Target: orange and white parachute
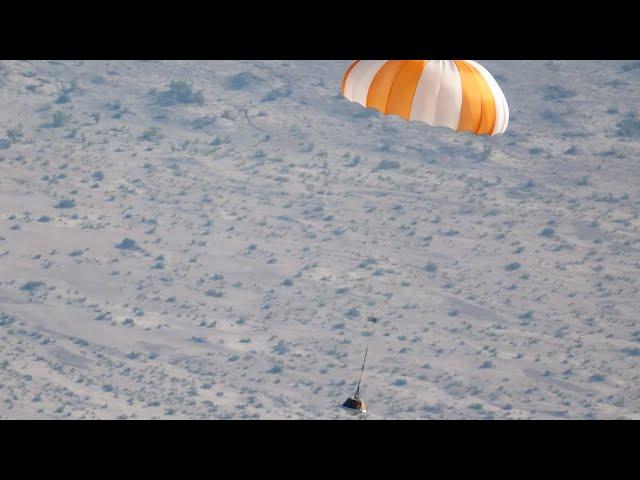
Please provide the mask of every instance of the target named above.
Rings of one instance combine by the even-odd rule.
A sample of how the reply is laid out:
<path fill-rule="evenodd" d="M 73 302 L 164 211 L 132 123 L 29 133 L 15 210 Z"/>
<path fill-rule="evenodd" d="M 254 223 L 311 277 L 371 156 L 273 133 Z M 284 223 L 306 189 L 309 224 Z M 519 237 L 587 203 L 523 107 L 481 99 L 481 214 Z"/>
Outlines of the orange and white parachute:
<path fill-rule="evenodd" d="M 506 132 L 509 119 L 509 108 L 505 97 L 497 82 L 485 68 L 472 60 L 359 60 L 352 64 L 345 73 L 342 85 L 342 93 L 347 99 L 386 114 L 397 115 L 407 120 L 421 121 L 433 126 L 445 126 L 457 131 L 469 131 L 479 135 L 497 135 Z"/>

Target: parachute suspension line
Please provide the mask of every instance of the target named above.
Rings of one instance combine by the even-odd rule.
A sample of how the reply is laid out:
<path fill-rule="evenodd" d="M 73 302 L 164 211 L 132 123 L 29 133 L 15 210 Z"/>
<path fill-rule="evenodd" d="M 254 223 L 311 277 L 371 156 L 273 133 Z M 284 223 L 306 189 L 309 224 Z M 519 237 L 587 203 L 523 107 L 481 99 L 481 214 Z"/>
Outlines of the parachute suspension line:
<path fill-rule="evenodd" d="M 363 362 L 357 387 L 354 397 L 354 399 L 358 400 L 359 399 L 360 387 L 363 374 L 365 366 L 367 354 L 368 352 L 368 345 L 365 351 L 365 352 L 365 353 Z"/>

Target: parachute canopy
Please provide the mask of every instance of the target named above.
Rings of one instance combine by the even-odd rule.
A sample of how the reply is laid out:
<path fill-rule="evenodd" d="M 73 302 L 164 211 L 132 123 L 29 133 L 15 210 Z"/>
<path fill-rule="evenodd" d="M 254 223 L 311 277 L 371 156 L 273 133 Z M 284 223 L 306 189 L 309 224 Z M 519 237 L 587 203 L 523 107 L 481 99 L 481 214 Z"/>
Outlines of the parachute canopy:
<path fill-rule="evenodd" d="M 421 121 L 433 126 L 444 126 L 457 131 L 470 131 L 477 135 L 497 135 L 506 132 L 509 119 L 509 108 L 505 97 L 499 85 L 487 70 L 476 62 L 469 60 L 360 60 L 353 63 L 345 73 L 342 85 L 342 94 L 349 100 L 390 115 L 397 115 L 407 120 Z"/>

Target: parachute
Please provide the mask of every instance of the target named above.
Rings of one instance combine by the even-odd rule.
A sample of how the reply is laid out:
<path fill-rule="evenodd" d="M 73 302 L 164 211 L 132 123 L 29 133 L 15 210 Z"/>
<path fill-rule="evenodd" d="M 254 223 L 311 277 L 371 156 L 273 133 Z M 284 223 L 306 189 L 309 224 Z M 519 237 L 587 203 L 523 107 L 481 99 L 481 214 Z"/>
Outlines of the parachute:
<path fill-rule="evenodd" d="M 488 71 L 478 63 L 470 60 L 358 60 L 351 65 L 344 75 L 341 93 L 349 100 L 365 107 L 375 109 L 386 115 L 397 115 L 409 121 L 420 121 L 433 126 L 443 126 L 458 131 L 468 131 L 478 135 L 497 135 L 506 132 L 509 120 L 509 107 L 500 86 Z"/>

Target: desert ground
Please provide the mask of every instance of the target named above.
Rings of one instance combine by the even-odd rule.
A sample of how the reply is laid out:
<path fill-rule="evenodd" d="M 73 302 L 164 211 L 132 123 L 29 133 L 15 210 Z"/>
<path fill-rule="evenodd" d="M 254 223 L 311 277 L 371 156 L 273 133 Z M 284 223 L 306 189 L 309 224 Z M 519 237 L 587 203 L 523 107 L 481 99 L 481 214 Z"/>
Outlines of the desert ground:
<path fill-rule="evenodd" d="M 369 350 L 362 391 L 371 419 L 640 419 L 640 117 L 640 61 L 480 61 L 499 81 L 512 111 L 505 136 L 481 137 L 379 114 L 343 99 L 339 87 L 349 61 L 4 61 L 0 62 L 0 419 L 348 419 L 340 404 L 353 393 L 366 346 Z"/>

